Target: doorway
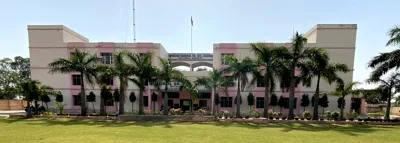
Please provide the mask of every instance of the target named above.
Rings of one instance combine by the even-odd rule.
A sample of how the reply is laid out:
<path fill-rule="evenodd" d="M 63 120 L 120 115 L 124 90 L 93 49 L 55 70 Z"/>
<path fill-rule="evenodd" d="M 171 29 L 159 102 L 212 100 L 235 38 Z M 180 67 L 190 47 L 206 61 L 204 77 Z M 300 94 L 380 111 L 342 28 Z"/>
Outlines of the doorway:
<path fill-rule="evenodd" d="M 181 99 L 180 102 L 180 107 L 183 111 L 187 111 L 190 110 L 190 103 L 191 103 L 190 99 Z"/>

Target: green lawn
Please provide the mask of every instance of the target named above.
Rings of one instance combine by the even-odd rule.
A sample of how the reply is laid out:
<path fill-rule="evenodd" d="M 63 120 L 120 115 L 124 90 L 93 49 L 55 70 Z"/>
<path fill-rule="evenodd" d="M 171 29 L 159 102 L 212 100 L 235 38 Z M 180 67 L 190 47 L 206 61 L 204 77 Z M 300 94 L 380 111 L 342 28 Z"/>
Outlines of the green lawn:
<path fill-rule="evenodd" d="M 354 143 L 358 142 L 373 143 L 379 143 L 400 142 L 400 126 L 365 126 L 359 125 L 355 126 L 298 124 L 276 124 L 260 125 L 244 123 L 240 124 L 234 123 L 230 124 L 224 123 L 201 123 L 203 124 L 189 123 L 161 122 L 129 122 L 107 121 L 84 121 L 61 119 L 56 120 L 34 119 L 28 120 L 6 119 L 0 119 L 0 143 L 17 142 L 67 142 L 71 143 L 84 142 L 146 142 L 150 143 L 161 142 L 182 142 L 186 143 L 197 142 L 201 143 L 208 142 L 216 142 L 220 143 L 231 142 L 237 142 L 241 143 L 246 142 L 253 143 L 257 142 L 268 143 L 275 142 L 280 143 L 287 142 L 302 143 L 323 142 Z"/>

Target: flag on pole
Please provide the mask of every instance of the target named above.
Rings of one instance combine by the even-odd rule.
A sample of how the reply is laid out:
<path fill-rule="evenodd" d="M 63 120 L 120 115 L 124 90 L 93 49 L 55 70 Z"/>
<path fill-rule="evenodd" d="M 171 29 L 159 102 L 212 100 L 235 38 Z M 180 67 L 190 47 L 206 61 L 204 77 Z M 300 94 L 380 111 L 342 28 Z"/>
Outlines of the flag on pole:
<path fill-rule="evenodd" d="M 193 26 L 193 20 L 191 15 L 191 26 Z"/>

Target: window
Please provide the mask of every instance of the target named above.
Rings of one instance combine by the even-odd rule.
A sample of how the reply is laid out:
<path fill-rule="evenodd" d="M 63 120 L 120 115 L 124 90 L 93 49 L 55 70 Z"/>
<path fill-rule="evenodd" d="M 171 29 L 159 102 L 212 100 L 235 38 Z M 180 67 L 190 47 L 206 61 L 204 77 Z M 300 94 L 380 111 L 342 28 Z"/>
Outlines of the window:
<path fill-rule="evenodd" d="M 179 92 L 168 92 L 168 97 L 169 99 L 174 98 L 179 98 Z M 162 92 L 162 98 L 164 98 L 165 94 L 165 92 Z"/>
<path fill-rule="evenodd" d="M 81 76 L 79 75 L 72 75 L 72 84 L 75 85 L 81 85 Z"/>
<path fill-rule="evenodd" d="M 81 104 L 81 97 L 78 95 L 73 95 L 73 102 L 74 100 L 73 105 L 76 106 L 80 106 Z"/>
<path fill-rule="evenodd" d="M 284 98 L 285 104 L 284 109 L 288 109 L 289 107 L 289 98 Z M 294 109 L 296 109 L 297 105 L 297 98 L 294 98 Z"/>
<path fill-rule="evenodd" d="M 257 97 L 256 100 L 256 108 L 264 108 L 264 97 Z"/>
<path fill-rule="evenodd" d="M 171 109 L 173 106 L 173 100 L 168 100 L 168 105 Z"/>
<path fill-rule="evenodd" d="M 103 58 L 103 64 L 105 64 L 109 65 L 113 63 L 112 54 L 113 53 L 101 53 L 101 57 Z"/>
<path fill-rule="evenodd" d="M 212 98 L 211 97 L 211 93 L 207 92 L 209 93 L 203 93 L 199 94 L 199 98 L 208 99 Z"/>
<path fill-rule="evenodd" d="M 257 87 L 265 87 L 264 77 L 260 77 L 262 78 L 258 78 L 257 81 Z"/>
<path fill-rule="evenodd" d="M 231 53 L 222 53 L 221 56 L 221 65 L 229 65 L 229 63 L 228 62 L 223 60 L 224 55 L 225 56 L 229 56 L 229 55 L 233 56 L 233 54 Z"/>
<path fill-rule="evenodd" d="M 107 83 L 106 84 L 110 86 L 110 85 L 113 86 L 113 79 L 112 79 Z"/>
<path fill-rule="evenodd" d="M 148 103 L 149 99 L 148 101 L 148 96 L 143 96 L 143 101 L 144 99 L 143 103 L 144 101 L 144 107 L 148 107 Z"/>
<path fill-rule="evenodd" d="M 232 107 L 232 97 L 221 97 L 221 102 L 220 107 Z"/>
<path fill-rule="evenodd" d="M 110 101 L 105 101 L 105 104 L 103 105 L 108 106 L 114 106 L 114 100 L 108 100 Z"/>
<path fill-rule="evenodd" d="M 199 100 L 199 107 L 207 107 L 207 100 Z"/>

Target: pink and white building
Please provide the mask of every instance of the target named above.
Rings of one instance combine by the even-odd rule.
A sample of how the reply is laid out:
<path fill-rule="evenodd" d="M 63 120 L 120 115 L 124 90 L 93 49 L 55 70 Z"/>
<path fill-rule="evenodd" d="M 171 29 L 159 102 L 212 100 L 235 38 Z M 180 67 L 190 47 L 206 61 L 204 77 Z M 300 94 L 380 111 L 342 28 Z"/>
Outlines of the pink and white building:
<path fill-rule="evenodd" d="M 202 66 L 206 66 L 219 69 L 227 66 L 225 62 L 221 60 L 221 56 L 229 54 L 239 58 L 249 57 L 254 58 L 254 54 L 250 50 L 249 43 L 214 43 L 212 49 L 214 53 L 194 53 L 191 57 L 191 53 L 168 53 L 164 47 L 159 43 L 127 43 L 105 42 L 89 42 L 89 39 L 81 35 L 62 25 L 29 25 L 28 28 L 31 69 L 32 78 L 38 80 L 44 85 L 48 85 L 62 92 L 64 99 L 65 109 L 70 112 L 80 112 L 79 99 L 77 95 L 80 91 L 79 73 L 61 74 L 50 74 L 47 64 L 58 58 L 69 58 L 71 50 L 75 47 L 77 47 L 92 54 L 96 54 L 105 59 L 103 63 L 112 65 L 112 53 L 115 52 L 125 51 L 141 53 L 154 52 L 153 65 L 158 66 L 159 64 L 157 57 L 170 58 L 173 62 L 173 66 L 185 66 L 195 68 Z M 308 41 L 307 47 L 318 47 L 326 49 L 329 53 L 332 62 L 339 62 L 347 64 L 352 69 L 354 66 L 354 61 L 356 38 L 357 25 L 353 24 L 318 24 L 309 31 L 304 34 Z M 178 91 L 178 83 L 170 83 L 169 99 L 168 106 L 188 109 L 189 102 L 189 97 L 187 93 Z M 264 90 L 263 86 L 260 82 L 257 86 L 247 89 L 241 93 L 243 102 L 241 106 L 242 113 L 248 113 L 247 96 L 251 91 L 257 99 L 253 109 L 262 109 Z M 308 88 L 301 85 L 297 86 L 295 91 L 296 105 L 295 113 L 302 113 L 303 109 L 300 105 L 301 96 L 304 94 L 310 95 L 310 101 L 315 89 L 315 82 L 314 81 L 312 87 Z M 220 92 L 221 102 L 219 109 L 226 109 L 231 111 L 235 111 L 235 105 L 233 101 L 236 94 L 236 88 L 231 87 L 227 96 Z M 201 94 L 200 99 L 194 103 L 194 107 L 200 107 L 210 109 L 213 102 L 213 95 L 211 91 L 200 87 L 199 90 Z M 154 92 L 151 86 L 151 92 L 144 92 L 145 110 L 153 110 L 153 103 L 158 111 L 162 104 L 162 92 L 157 92 L 158 96 L 158 102 L 152 103 L 149 93 Z M 98 112 L 100 104 L 100 89 L 98 84 L 91 86 L 86 86 L 86 93 L 93 91 L 97 97 L 97 101 L 93 104 Z M 207 76 L 209 71 L 192 71 L 182 71 L 185 76 L 190 80 L 194 80 L 198 77 Z M 338 111 L 337 104 L 337 97 L 329 97 L 330 102 L 328 108 L 324 111 Z M 320 88 L 321 92 L 326 92 L 331 91 L 336 87 L 321 80 Z M 345 74 L 339 74 L 346 82 L 352 81 L 353 75 L 353 71 Z M 129 83 L 127 95 L 131 92 L 135 92 L 137 97 L 139 90 L 134 84 Z M 290 48 L 290 43 L 275 43 L 271 42 L 266 44 L 270 46 L 284 46 Z M 126 99 L 125 108 L 127 112 L 132 110 L 132 104 L 127 97 Z M 351 96 L 347 96 L 345 111 L 350 112 Z M 274 93 L 279 96 L 288 97 L 289 92 L 278 90 Z M 116 77 L 109 85 L 115 88 L 119 87 L 119 80 Z M 109 102 L 107 108 L 108 111 L 116 111 L 116 104 Z M 138 111 L 138 101 L 133 104 L 133 110 Z M 284 107 L 281 112 L 287 113 L 288 109 Z M 305 109 L 312 112 L 311 105 Z M 88 103 L 89 109 L 92 109 L 92 103 Z M 279 111 L 280 107 L 275 107 L 275 111 Z M 51 107 L 55 107 L 55 104 L 50 104 Z M 361 107 L 361 112 L 366 111 Z"/>

